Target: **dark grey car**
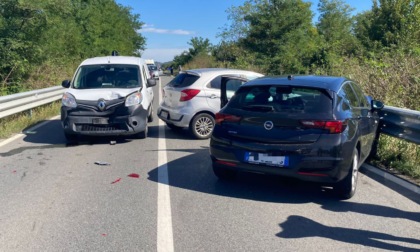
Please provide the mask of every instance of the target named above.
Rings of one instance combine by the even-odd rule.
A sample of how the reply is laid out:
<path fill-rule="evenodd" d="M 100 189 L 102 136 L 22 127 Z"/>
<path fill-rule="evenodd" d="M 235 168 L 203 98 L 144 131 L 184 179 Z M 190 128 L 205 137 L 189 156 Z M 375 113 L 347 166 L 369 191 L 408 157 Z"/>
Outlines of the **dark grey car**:
<path fill-rule="evenodd" d="M 342 77 L 306 76 L 266 77 L 253 80 L 242 85 L 231 99 L 216 116 L 216 124 L 210 141 L 210 151 L 215 175 L 222 179 L 232 179 L 238 171 L 245 171 L 279 175 L 332 185 L 342 198 L 351 198 L 356 190 L 359 167 L 370 154 L 375 137 L 379 119 L 376 111 L 382 108 L 383 104 L 366 96 L 355 82 Z M 230 82 L 238 82 L 234 78 L 226 77 L 222 82 L 222 107 L 226 101 L 226 97 L 223 93 Z"/>

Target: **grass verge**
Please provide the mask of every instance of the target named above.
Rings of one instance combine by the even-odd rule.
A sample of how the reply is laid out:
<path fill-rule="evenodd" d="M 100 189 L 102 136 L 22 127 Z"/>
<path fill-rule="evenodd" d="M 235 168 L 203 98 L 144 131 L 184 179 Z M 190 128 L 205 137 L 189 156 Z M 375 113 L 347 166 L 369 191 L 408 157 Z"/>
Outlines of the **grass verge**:
<path fill-rule="evenodd" d="M 26 128 L 35 124 L 43 120 L 45 120 L 57 115 L 60 114 L 61 100 L 53 103 L 45 105 L 32 109 L 32 112 L 27 111 L 23 112 L 0 119 L 0 139 L 8 138 L 15 134 L 20 133 Z"/>
<path fill-rule="evenodd" d="M 400 176 L 420 186 L 420 145 L 413 143 L 408 142 L 404 140 L 382 134 L 379 139 L 378 150 L 374 159 L 370 161 L 371 164 L 382 169 L 384 169 L 395 175 Z"/>

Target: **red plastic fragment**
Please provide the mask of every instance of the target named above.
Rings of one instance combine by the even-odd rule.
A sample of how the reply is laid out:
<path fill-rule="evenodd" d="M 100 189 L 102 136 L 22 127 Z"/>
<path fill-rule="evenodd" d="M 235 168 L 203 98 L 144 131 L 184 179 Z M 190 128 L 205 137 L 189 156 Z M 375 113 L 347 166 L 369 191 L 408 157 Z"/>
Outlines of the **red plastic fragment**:
<path fill-rule="evenodd" d="M 114 184 L 122 180 L 120 179 L 122 178 L 119 178 L 117 179 L 110 184 Z"/>
<path fill-rule="evenodd" d="M 103 233 L 102 236 L 107 236 L 107 234 Z"/>
<path fill-rule="evenodd" d="M 128 177 L 135 178 L 139 178 L 140 177 L 139 174 L 133 173 L 132 173 L 128 175 Z"/>

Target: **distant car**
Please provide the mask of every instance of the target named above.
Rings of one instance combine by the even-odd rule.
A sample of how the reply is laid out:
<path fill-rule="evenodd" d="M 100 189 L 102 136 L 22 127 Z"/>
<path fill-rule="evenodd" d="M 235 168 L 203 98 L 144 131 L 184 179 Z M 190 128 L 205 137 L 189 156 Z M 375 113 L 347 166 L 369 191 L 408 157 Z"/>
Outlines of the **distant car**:
<path fill-rule="evenodd" d="M 78 135 L 100 136 L 117 135 L 132 135 L 137 134 L 139 138 L 146 138 L 148 131 L 148 122 L 153 121 L 153 102 L 154 96 L 152 86 L 156 86 L 156 81 L 150 75 L 146 64 L 143 59 L 135 57 L 116 56 L 100 57 L 88 59 L 82 62 L 76 71 L 73 80 L 64 80 L 61 85 L 67 89 L 62 97 L 61 118 L 65 136 L 69 142 L 76 141 Z"/>
<path fill-rule="evenodd" d="M 254 79 L 263 75 L 255 72 L 249 71 L 229 69 L 209 68 L 203 69 L 196 69 L 184 71 L 179 74 L 163 88 L 163 99 L 157 112 L 160 119 L 166 122 L 167 126 L 172 129 L 189 128 L 194 137 L 201 139 L 209 138 L 214 128 L 214 116 L 220 109 L 220 88 L 222 76 L 227 75 L 242 77 L 246 80 Z M 234 91 L 230 92 L 233 96 Z M 237 83 L 238 86 L 243 83 Z"/>
<path fill-rule="evenodd" d="M 153 78 L 158 79 L 159 79 L 159 75 L 160 76 L 158 68 L 154 65 L 150 65 L 149 63 L 148 67 L 150 74 Z"/>
<path fill-rule="evenodd" d="M 356 190 L 359 168 L 369 155 L 374 141 L 379 119 L 377 111 L 383 108 L 383 104 L 366 96 L 355 82 L 343 77 L 302 76 L 290 77 L 263 77 L 246 83 L 240 87 L 232 98 L 228 101 L 225 89 L 231 81 L 237 82 L 236 78 L 227 77 L 222 80 L 222 106 L 227 103 L 216 116 L 216 124 L 210 142 L 210 154 L 215 175 L 221 179 L 232 179 L 240 171 L 273 174 L 332 185 L 340 197 L 347 199 L 352 197 Z"/>

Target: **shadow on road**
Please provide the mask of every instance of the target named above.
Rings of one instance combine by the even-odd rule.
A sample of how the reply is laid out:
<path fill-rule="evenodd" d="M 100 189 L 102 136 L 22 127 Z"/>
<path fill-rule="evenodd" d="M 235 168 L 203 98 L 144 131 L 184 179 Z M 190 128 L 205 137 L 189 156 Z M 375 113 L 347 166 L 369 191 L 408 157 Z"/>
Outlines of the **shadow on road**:
<path fill-rule="evenodd" d="M 283 223 L 279 224 L 282 231 L 276 235 L 281 238 L 290 239 L 313 237 L 321 237 L 352 244 L 358 244 L 367 247 L 389 250 L 402 251 L 418 251 L 420 250 L 391 243 L 393 242 L 402 242 L 404 243 L 420 245 L 420 240 L 418 239 L 408 238 L 391 235 L 379 232 L 356 229 L 326 226 L 305 217 L 292 215 Z"/>

